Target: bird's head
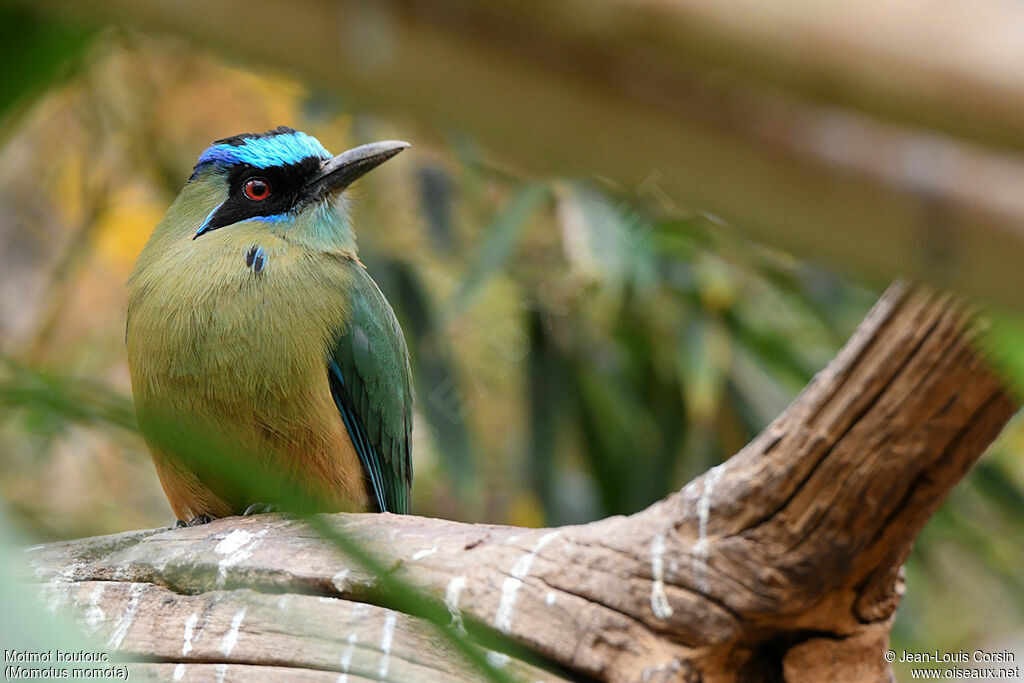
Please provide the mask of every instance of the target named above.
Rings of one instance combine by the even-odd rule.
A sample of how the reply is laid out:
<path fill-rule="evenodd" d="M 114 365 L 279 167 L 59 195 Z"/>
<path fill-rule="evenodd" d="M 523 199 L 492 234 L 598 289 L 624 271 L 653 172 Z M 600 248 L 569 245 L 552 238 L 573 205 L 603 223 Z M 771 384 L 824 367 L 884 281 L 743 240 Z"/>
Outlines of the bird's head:
<path fill-rule="evenodd" d="M 337 196 L 355 180 L 409 146 L 405 141 L 381 141 L 360 146 L 333 157 L 316 138 L 285 126 L 263 133 L 242 134 L 216 141 L 201 154 L 182 196 L 188 206 L 202 209 L 184 212 L 192 217 L 187 229 L 192 232 L 192 239 L 201 239 L 214 232 L 244 222 L 258 221 L 266 224 L 269 230 L 289 234 L 303 241 L 316 241 L 328 246 L 352 240 L 345 216 L 338 207 Z"/>

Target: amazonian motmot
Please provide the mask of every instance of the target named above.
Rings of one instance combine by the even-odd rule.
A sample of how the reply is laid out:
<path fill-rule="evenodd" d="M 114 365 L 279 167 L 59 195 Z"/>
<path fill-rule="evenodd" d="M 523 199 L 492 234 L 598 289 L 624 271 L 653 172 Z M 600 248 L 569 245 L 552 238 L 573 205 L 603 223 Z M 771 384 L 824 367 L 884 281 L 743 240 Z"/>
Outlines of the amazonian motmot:
<path fill-rule="evenodd" d="M 191 176 L 142 250 L 129 281 L 127 347 L 136 410 L 165 492 L 178 519 L 194 524 L 279 504 L 206 475 L 193 458 L 183 457 L 183 438 L 193 432 L 215 434 L 256 464 L 287 475 L 318 501 L 318 509 L 408 512 L 411 483 L 412 390 L 407 347 L 392 309 L 360 261 L 342 193 L 350 183 L 409 146 L 406 142 L 388 141 L 364 145 L 332 157 L 317 139 L 284 126 L 263 134 L 243 134 L 216 141 L 201 154 Z"/>

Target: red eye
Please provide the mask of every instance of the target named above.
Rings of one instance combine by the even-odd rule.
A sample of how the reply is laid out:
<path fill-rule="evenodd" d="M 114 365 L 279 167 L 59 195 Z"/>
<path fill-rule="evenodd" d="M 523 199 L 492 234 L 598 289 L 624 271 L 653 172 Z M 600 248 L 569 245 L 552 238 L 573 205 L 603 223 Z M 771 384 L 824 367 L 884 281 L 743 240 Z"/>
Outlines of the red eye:
<path fill-rule="evenodd" d="M 265 199 L 271 195 L 271 188 L 269 183 L 266 179 L 257 177 L 258 178 L 252 178 L 246 181 L 243 187 L 243 191 L 246 197 L 255 201 L 260 201 Z"/>

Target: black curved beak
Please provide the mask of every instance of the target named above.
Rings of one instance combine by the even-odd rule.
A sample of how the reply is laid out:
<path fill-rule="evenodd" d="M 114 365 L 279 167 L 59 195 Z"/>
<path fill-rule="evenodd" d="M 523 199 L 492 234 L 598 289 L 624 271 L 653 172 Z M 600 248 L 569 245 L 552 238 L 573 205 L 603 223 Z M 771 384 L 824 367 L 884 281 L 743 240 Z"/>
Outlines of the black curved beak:
<path fill-rule="evenodd" d="M 346 151 L 324 162 L 319 171 L 305 185 L 306 196 L 312 199 L 320 197 L 328 193 L 342 190 L 359 178 L 405 149 L 411 146 L 408 142 L 392 140 L 366 144 Z"/>

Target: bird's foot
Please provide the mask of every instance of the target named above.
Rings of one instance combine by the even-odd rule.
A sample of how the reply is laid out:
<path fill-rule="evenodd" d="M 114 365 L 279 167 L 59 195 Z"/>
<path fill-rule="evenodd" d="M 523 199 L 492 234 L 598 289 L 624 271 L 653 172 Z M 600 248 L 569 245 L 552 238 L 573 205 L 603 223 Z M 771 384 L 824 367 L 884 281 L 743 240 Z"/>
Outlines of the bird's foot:
<path fill-rule="evenodd" d="M 245 516 L 270 513 L 275 513 L 280 511 L 279 507 L 270 503 L 253 503 L 247 507 L 243 514 Z"/>
<path fill-rule="evenodd" d="M 190 521 L 186 522 L 182 520 L 176 520 L 174 527 L 175 529 L 187 527 L 193 527 L 203 525 L 212 522 L 214 518 L 212 516 L 205 514 L 201 514 L 192 518 Z"/>

